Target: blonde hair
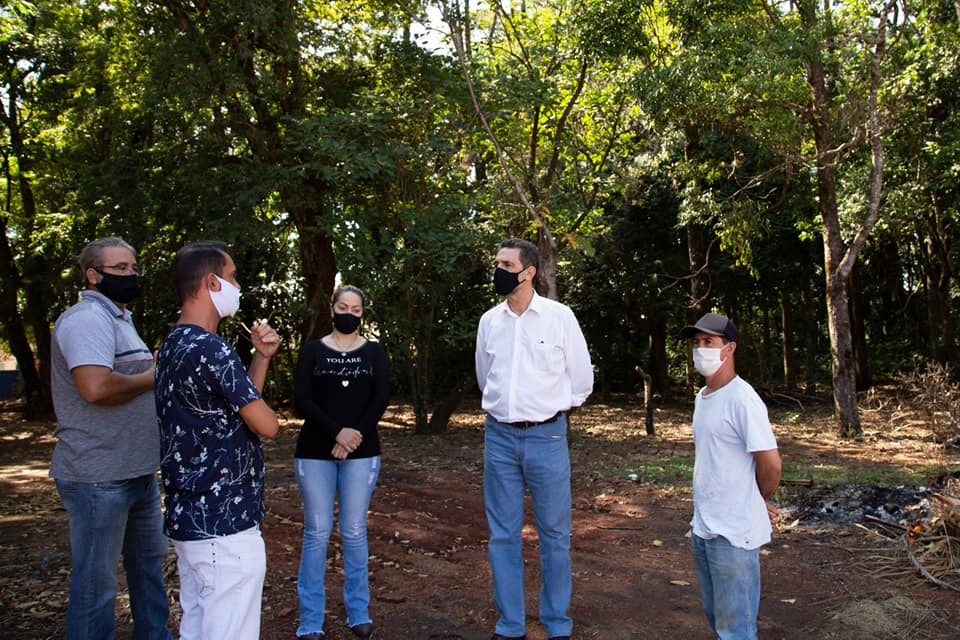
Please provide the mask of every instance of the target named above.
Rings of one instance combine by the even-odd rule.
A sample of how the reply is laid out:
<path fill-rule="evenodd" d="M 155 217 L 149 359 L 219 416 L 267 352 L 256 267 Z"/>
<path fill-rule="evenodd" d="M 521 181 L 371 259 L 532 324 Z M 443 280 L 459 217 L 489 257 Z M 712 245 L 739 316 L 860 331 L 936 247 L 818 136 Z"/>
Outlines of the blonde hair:
<path fill-rule="evenodd" d="M 341 285 L 335 289 L 331 297 L 331 305 L 335 304 L 344 293 L 352 293 L 360 297 L 363 310 L 366 310 L 367 304 L 367 298 L 364 292 L 358 287 L 351 285 Z"/>

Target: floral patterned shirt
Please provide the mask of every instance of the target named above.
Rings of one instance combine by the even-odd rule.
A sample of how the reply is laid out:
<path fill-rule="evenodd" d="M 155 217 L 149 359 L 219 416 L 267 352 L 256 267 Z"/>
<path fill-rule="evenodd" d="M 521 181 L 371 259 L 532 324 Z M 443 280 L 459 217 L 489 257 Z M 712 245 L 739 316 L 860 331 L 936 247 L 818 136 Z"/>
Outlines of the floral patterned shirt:
<path fill-rule="evenodd" d="M 230 535 L 256 526 L 263 517 L 264 454 L 259 438 L 246 425 L 239 413 L 240 408 L 261 397 L 234 348 L 220 337 L 198 326 L 185 324 L 174 326 L 164 340 L 157 357 L 155 395 L 162 447 L 161 471 L 165 493 L 164 530 L 174 540 L 195 540 Z"/>

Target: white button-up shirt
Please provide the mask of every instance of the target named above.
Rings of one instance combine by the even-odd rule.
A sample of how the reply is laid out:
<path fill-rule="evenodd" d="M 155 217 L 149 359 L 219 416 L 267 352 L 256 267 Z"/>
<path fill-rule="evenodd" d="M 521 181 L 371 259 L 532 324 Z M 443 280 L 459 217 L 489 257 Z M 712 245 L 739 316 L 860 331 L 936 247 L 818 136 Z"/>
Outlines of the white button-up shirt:
<path fill-rule="evenodd" d="M 478 384 L 482 390 L 482 408 L 499 422 L 540 421 L 582 404 L 593 390 L 593 370 L 585 339 L 574 314 L 568 306 L 535 294 L 527 308 L 520 316 L 511 311 L 506 301 L 487 311 L 480 319 L 477 333 L 475 361 Z"/>

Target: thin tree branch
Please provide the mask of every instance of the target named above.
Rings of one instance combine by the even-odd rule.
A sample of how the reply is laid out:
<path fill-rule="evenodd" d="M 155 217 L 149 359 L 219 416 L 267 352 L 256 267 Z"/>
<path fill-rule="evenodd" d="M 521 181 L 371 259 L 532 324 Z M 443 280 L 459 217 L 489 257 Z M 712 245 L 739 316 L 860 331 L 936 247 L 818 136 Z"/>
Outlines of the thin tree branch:
<path fill-rule="evenodd" d="M 705 255 L 704 264 L 695 271 L 684 276 L 672 276 L 668 274 L 655 274 L 662 275 L 673 282 L 662 288 L 658 289 L 658 295 L 678 285 L 682 282 L 695 279 L 705 272 L 707 276 L 708 284 L 706 291 L 703 296 L 691 302 L 688 306 L 690 308 L 696 308 L 704 301 L 709 298 L 710 292 L 712 288 L 712 282 L 708 268 L 710 264 L 710 254 L 715 244 L 718 242 L 719 238 L 715 236 L 708 246 Z"/>
<path fill-rule="evenodd" d="M 565 129 L 567 120 L 584 87 L 588 70 L 588 64 L 586 59 L 581 59 L 580 72 L 574 92 L 567 103 L 561 116 L 557 122 L 552 141 L 553 149 L 547 174 L 544 183 L 547 190 L 549 190 L 556 175 L 560 152 L 559 149 L 560 143 L 560 139 Z"/>
<path fill-rule="evenodd" d="M 515 193 L 527 211 L 539 224 L 542 232 L 552 247 L 556 243 L 544 215 L 531 204 L 519 182 L 514 175 L 507 161 L 505 152 L 497 136 L 493 131 L 479 102 L 466 61 L 462 37 L 457 27 L 454 17 L 448 14 L 444 16 L 445 20 L 450 28 L 450 34 L 461 70 L 465 80 L 472 103 L 484 130 L 487 134 L 494 147 L 501 165 Z"/>
<path fill-rule="evenodd" d="M 881 65 L 885 52 L 887 19 L 899 0 L 887 0 L 881 11 L 878 26 L 876 44 L 873 50 L 868 98 L 868 132 L 872 155 L 872 162 L 870 178 L 870 191 L 866 218 L 845 253 L 836 273 L 845 281 L 848 280 L 859 253 L 870 233 L 878 220 L 882 194 L 884 162 L 884 155 L 882 135 L 878 113 L 878 96 L 881 80 Z"/>

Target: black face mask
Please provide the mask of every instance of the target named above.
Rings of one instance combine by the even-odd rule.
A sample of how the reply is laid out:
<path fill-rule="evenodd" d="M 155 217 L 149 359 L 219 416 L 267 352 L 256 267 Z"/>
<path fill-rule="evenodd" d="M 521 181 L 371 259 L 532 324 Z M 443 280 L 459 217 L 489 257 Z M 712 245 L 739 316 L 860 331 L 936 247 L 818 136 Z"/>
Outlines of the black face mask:
<path fill-rule="evenodd" d="M 357 331 L 361 323 L 361 318 L 350 313 L 333 313 L 333 326 L 340 333 L 348 335 Z"/>
<path fill-rule="evenodd" d="M 513 292 L 519 285 L 519 273 L 513 273 L 499 267 L 496 267 L 493 278 L 495 292 L 499 295 L 505 296 Z"/>
<path fill-rule="evenodd" d="M 102 276 L 101 281 L 95 285 L 98 291 L 116 303 L 121 304 L 126 304 L 130 302 L 138 296 L 140 292 L 139 276 L 134 274 L 130 275 L 118 275 L 107 273 L 97 268 L 94 269 Z"/>

